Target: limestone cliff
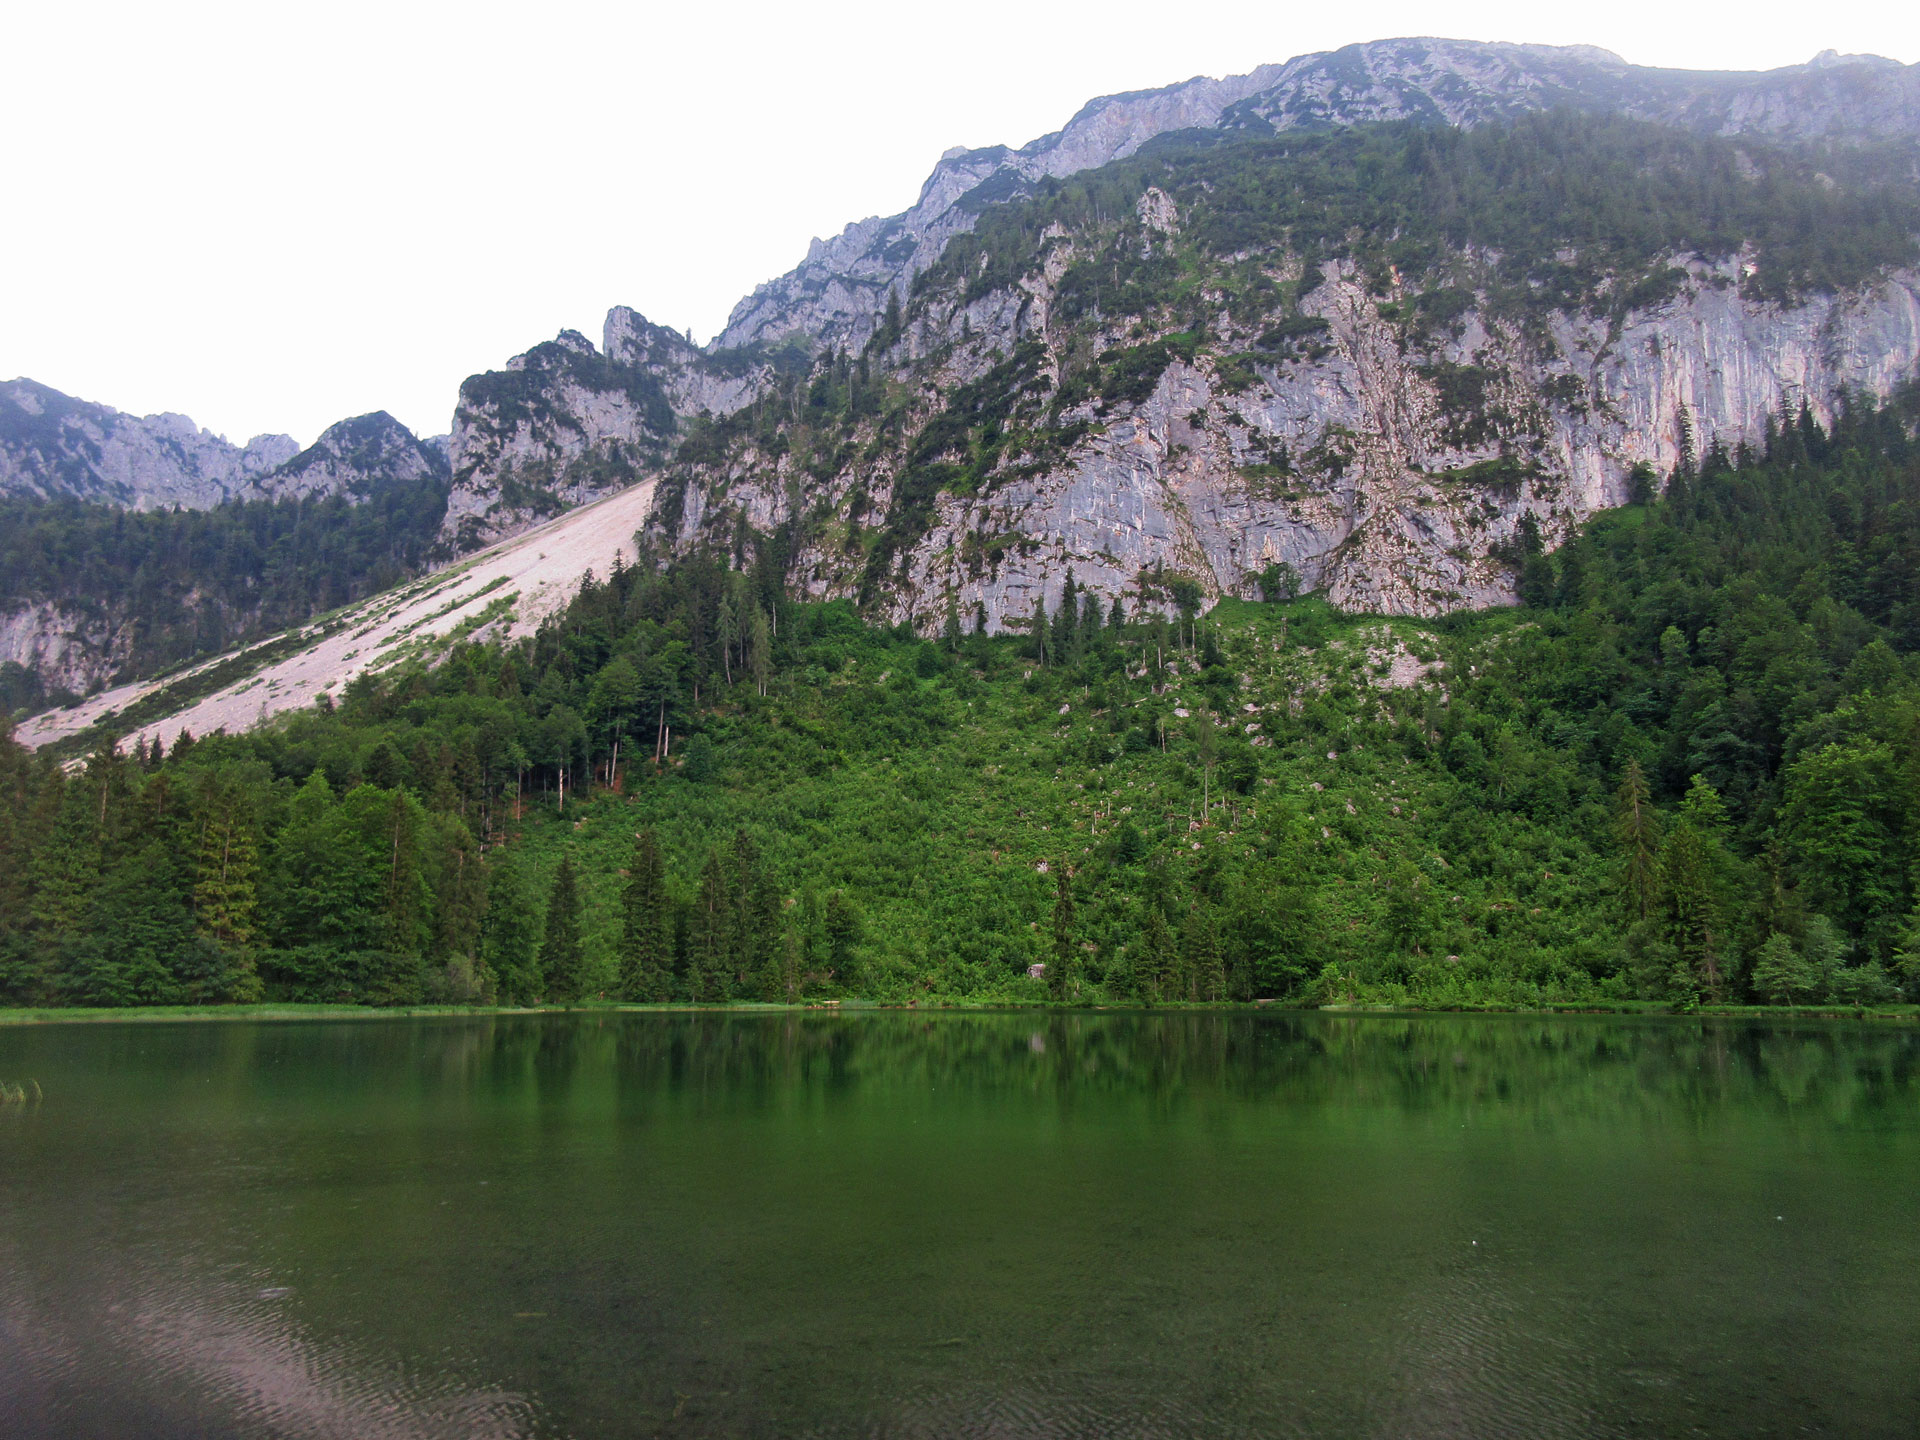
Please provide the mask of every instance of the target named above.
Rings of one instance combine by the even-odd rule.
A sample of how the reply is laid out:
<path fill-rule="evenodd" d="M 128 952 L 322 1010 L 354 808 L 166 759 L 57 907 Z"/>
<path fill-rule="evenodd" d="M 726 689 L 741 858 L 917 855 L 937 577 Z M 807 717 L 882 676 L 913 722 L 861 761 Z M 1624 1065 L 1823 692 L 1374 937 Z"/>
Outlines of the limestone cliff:
<path fill-rule="evenodd" d="M 431 441 L 422 441 L 385 411 L 343 420 L 326 429 L 313 445 L 253 481 L 247 488 L 246 497 L 274 498 L 343 495 L 351 499 L 363 499 L 382 481 L 415 481 L 448 476 L 450 467 L 446 451 Z"/>
<path fill-rule="evenodd" d="M 1876 57 L 1824 54 L 1809 64 L 1767 72 L 1692 72 L 1634 66 L 1597 47 L 1493 44 L 1435 39 L 1399 39 L 1352 45 L 1217 80 L 1204 77 L 1152 91 L 1104 97 L 1088 103 L 1063 129 L 1018 148 L 950 149 L 928 178 L 914 207 L 898 216 L 857 221 L 831 241 L 816 240 L 797 269 L 758 288 L 736 306 L 715 346 L 726 348 L 772 342 L 796 333 L 820 344 L 859 347 L 878 325 L 890 292 L 901 295 L 939 256 L 952 236 L 970 229 L 981 210 L 1042 177 L 1062 177 L 1128 157 L 1155 136 L 1188 129 L 1276 132 L 1402 120 L 1469 127 L 1557 106 L 1602 111 L 1723 134 L 1745 133 L 1780 138 L 1911 138 L 1920 133 L 1920 70 Z"/>
<path fill-rule="evenodd" d="M 0 386 L 0 495 L 76 498 L 142 509 L 175 505 L 201 509 L 221 502 L 294 456 L 300 447 L 287 435 L 261 435 L 242 447 L 200 428 L 184 415 L 170 414 L 137 417 L 72 397 L 23 377 Z"/>
<path fill-rule="evenodd" d="M 1585 199 L 1509 205 L 1514 243 L 1540 246 L 1530 257 L 1422 234 L 1433 216 L 1396 208 L 1398 232 L 1340 221 L 1315 236 L 1319 216 L 1399 201 L 1337 188 L 1342 166 L 1437 165 L 1405 182 L 1416 197 L 1468 174 L 1434 160 L 1417 132 L 1389 131 L 1373 154 L 1328 146 L 1160 149 L 1089 179 L 1083 194 L 1044 192 L 979 237 L 955 243 L 857 363 L 829 356 L 811 370 L 808 415 L 796 387 L 768 410 L 793 421 L 731 428 L 731 448 L 682 463 L 663 491 L 662 534 L 677 548 L 730 544 L 740 522 L 788 535 L 799 581 L 816 596 L 849 596 L 932 629 L 952 614 L 996 628 L 1024 623 L 1042 595 L 1051 609 L 1069 572 L 1097 594 L 1162 606 L 1183 580 L 1205 597 L 1257 593 L 1260 576 L 1278 565 L 1348 609 L 1424 615 L 1511 600 L 1516 556 L 1630 494 L 1709 453 L 1764 444 L 1770 425 L 1887 397 L 1920 372 L 1920 280 L 1911 230 L 1920 220 L 1913 195 L 1882 250 L 1843 245 L 1823 271 L 1773 212 L 1790 192 L 1835 211 L 1813 230 L 1848 234 L 1842 210 L 1895 203 L 1878 180 L 1852 193 L 1789 151 L 1675 139 L 1664 129 L 1543 120 L 1535 132 L 1486 133 L 1488 155 L 1526 155 L 1541 174 L 1635 175 L 1674 162 L 1693 185 L 1747 209 L 1693 249 L 1645 250 L 1605 233 L 1586 244 L 1542 240 L 1541 227 L 1582 230 Z M 1259 220 L 1238 199 L 1291 192 L 1299 204 Z M 1101 211 L 1125 193 L 1137 195 L 1131 215 Z"/>

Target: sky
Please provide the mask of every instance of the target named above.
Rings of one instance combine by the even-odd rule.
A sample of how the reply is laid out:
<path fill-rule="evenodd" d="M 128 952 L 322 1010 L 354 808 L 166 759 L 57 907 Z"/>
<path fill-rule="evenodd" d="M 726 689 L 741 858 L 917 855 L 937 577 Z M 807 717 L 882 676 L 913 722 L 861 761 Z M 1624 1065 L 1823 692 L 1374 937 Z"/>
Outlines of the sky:
<path fill-rule="evenodd" d="M 460 381 L 570 327 L 598 341 L 606 308 L 620 303 L 707 341 L 742 294 L 800 261 L 811 237 L 909 206 L 939 154 L 953 145 L 1020 144 L 1059 127 L 1090 97 L 1228 73 L 1358 41 L 1406 35 L 1601 45 L 1638 64 L 1743 70 L 1801 63 L 1827 47 L 1920 62 L 1920 6 L 1886 3 L 1555 6 L 1503 1 L 1325 6 L 1172 0 L 749 3 L 607 4 L 588 0 L 246 4 L 13 0 L 0 56 L 0 132 L 10 137 L 0 235 L 0 378 L 21 375 L 136 414 L 175 410 L 232 439 L 284 431 L 306 444 L 333 420 L 385 408 L 424 436 L 447 431 Z"/>

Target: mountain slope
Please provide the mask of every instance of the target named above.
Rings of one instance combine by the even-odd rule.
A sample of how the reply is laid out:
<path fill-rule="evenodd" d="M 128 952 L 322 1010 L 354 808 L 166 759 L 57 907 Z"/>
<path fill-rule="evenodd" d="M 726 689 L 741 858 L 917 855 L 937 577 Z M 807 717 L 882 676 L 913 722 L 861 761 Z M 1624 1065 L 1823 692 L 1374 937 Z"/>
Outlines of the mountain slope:
<path fill-rule="evenodd" d="M 294 457 L 299 447 L 286 435 L 261 435 L 239 448 L 176 414 L 136 417 L 72 397 L 24 378 L 0 386 L 0 495 L 73 498 L 143 509 L 174 505 L 202 508 L 220 502 Z"/>
<path fill-rule="evenodd" d="M 1668 71 L 1633 66 L 1593 47 L 1556 47 L 1407 39 L 1352 46 L 1217 80 L 1209 78 L 1091 101 L 1059 131 L 1019 148 L 953 149 L 939 161 L 909 212 L 857 222 L 832 240 L 816 241 L 801 266 L 746 296 L 704 355 L 678 339 L 650 345 L 648 365 L 630 368 L 612 334 L 629 323 L 653 330 L 624 308 L 609 315 L 609 340 L 598 353 L 579 337 L 555 342 L 568 360 L 535 352 L 516 363 L 550 375 L 531 391 L 523 378 L 475 377 L 456 421 L 457 478 L 447 543 L 477 543 L 656 470 L 668 443 L 686 434 L 702 411 L 721 418 L 783 387 L 801 357 L 861 351 L 959 238 L 1022 197 L 1129 157 L 1166 136 L 1196 133 L 1246 138 L 1307 134 L 1396 121 L 1457 130 L 1505 124 L 1550 110 L 1641 119 L 1687 132 L 1799 146 L 1892 147 L 1891 166 L 1907 165 L 1920 131 L 1920 69 L 1870 57 L 1824 55 L 1810 64 L 1761 73 Z M 1664 439 L 1643 426 L 1601 466 L 1615 475 L 1634 460 L 1672 451 L 1675 403 L 1641 399 L 1634 408 L 1663 410 Z M 1439 597 L 1493 598 L 1502 587 L 1459 566 L 1424 587 Z M 1799 391 L 1791 357 L 1777 384 L 1762 384 L 1739 405 L 1746 411 L 1775 406 L 1782 386 Z M 1845 365 L 1811 371 L 1818 405 L 1830 405 Z M 504 419 L 485 392 L 498 385 L 526 397 L 526 407 Z M 670 415 L 635 411 L 634 386 L 665 397 Z M 1748 365 L 1750 357 L 1718 346 L 1701 351 L 1698 363 Z M 1714 249 L 1716 261 L 1738 253 L 1740 238 Z M 775 481 L 760 476 L 761 514 Z M 1339 543 L 1345 532 L 1325 531 L 1319 550 Z"/>
<path fill-rule="evenodd" d="M 819 343 L 858 348 L 879 322 L 889 292 L 900 293 L 983 208 L 1008 190 L 1047 177 L 1060 178 L 1128 157 L 1155 136 L 1185 129 L 1223 129 L 1272 133 L 1399 120 L 1468 127 L 1560 107 L 1628 116 L 1722 135 L 1747 134 L 1778 139 L 1914 139 L 1920 132 L 1920 69 L 1872 57 L 1823 56 L 1811 64 L 1762 73 L 1673 71 L 1634 66 L 1598 49 L 1400 38 L 1302 56 L 1221 81 L 1204 77 L 1154 91 L 1103 97 L 1088 104 L 1060 131 L 1020 147 L 949 151 L 929 177 L 914 208 L 894 217 L 857 222 L 832 241 L 816 241 L 800 267 L 742 299 L 714 346 L 725 349 L 800 333 Z"/>
<path fill-rule="evenodd" d="M 662 532 L 678 547 L 729 546 L 742 523 L 780 533 L 809 594 L 849 595 L 930 629 L 950 612 L 999 630 L 1056 603 L 1070 573 L 1103 597 L 1162 607 L 1184 585 L 1203 598 L 1255 594 L 1264 572 L 1288 575 L 1354 610 L 1425 615 L 1510 600 L 1519 557 L 1711 451 L 1756 444 L 1803 409 L 1825 423 L 1853 397 L 1886 397 L 1920 365 L 1920 193 L 1905 162 L 1802 153 L 1621 120 L 1557 114 L 1463 130 L 1400 123 L 1291 137 L 1167 137 L 1125 162 L 1009 196 L 958 237 L 856 358 L 832 351 L 747 419 L 696 431 L 663 487 Z"/>
<path fill-rule="evenodd" d="M 172 746 L 183 731 L 203 735 L 218 729 L 237 734 L 270 717 L 339 696 L 356 679 L 442 656 L 459 639 L 526 635 L 569 601 L 588 574 L 605 575 L 635 558 L 634 538 L 653 503 L 650 482 L 570 513 L 491 549 L 257 645 L 154 680 L 121 685 L 67 707 L 43 712 L 21 725 L 18 739 L 34 748 L 71 738 L 97 725 L 112 728 L 132 744 L 158 739 Z"/>

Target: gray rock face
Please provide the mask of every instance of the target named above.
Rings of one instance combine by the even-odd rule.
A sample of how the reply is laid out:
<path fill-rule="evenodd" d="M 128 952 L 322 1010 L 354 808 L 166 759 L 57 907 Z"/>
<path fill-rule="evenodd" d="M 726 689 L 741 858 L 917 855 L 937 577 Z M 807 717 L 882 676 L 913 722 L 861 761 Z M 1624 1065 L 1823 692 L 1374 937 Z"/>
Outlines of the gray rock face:
<path fill-rule="evenodd" d="M 731 414 L 761 393 L 773 369 L 756 351 L 705 353 L 679 333 L 654 324 L 629 307 L 616 306 L 606 316 L 601 350 L 572 330 L 510 361 L 505 370 L 472 377 L 463 385 L 450 444 L 453 486 L 441 543 L 452 554 L 502 539 L 570 507 L 632 484 L 659 468 L 686 420 Z"/>
<path fill-rule="evenodd" d="M 818 597 L 864 595 L 932 631 L 952 606 L 970 620 L 981 608 L 991 629 L 1024 623 L 1040 596 L 1054 609 L 1068 572 L 1093 593 L 1154 606 L 1166 597 L 1142 576 L 1158 571 L 1192 578 L 1208 598 L 1257 594 L 1263 569 L 1282 562 L 1345 609 L 1425 616 L 1512 600 L 1510 569 L 1498 558 L 1530 522 L 1551 545 L 1592 513 L 1624 502 L 1636 463 L 1667 474 L 1690 444 L 1696 454 L 1762 440 L 1768 421 L 1805 404 L 1824 425 L 1847 397 L 1883 397 L 1920 371 L 1920 275 L 1901 271 L 1861 290 L 1783 305 L 1743 297 L 1737 255 L 1716 265 L 1676 256 L 1689 276 L 1667 303 L 1614 318 L 1554 312 L 1546 345 L 1474 310 L 1424 349 L 1388 319 L 1347 261 L 1329 265 L 1302 310 L 1327 325 L 1314 355 L 1260 365 L 1252 384 L 1223 375 L 1222 356 L 1245 353 L 1266 317 L 1236 331 L 1223 317 L 1192 363 L 1170 363 L 1145 401 L 1103 410 L 1092 400 L 1058 417 L 1088 432 L 1065 459 L 1032 473 L 1017 467 L 982 495 L 939 495 L 931 523 L 878 593 L 835 527 L 799 559 L 807 588 Z M 682 546 L 729 533 L 736 512 L 762 530 L 783 522 L 791 493 L 818 511 L 885 513 L 904 464 L 897 453 L 808 491 L 789 458 L 746 453 L 687 489 L 674 538 Z M 1062 268 L 1058 251 L 1019 290 L 923 318 L 909 343 L 943 368 L 913 377 L 929 393 L 951 393 L 1026 339 L 1065 344 L 1046 330 L 1051 293 Z M 1451 409 L 1440 376 L 1471 372 L 1482 394 L 1472 417 Z M 1141 208 L 1172 224 L 1163 196 L 1150 191 Z"/>
<path fill-rule="evenodd" d="M 667 391 L 651 364 L 615 363 L 578 332 L 566 331 L 509 362 L 505 370 L 470 377 L 461 388 L 450 445 L 452 485 L 441 543 L 450 554 L 477 548 L 607 492 L 629 486 L 662 462 L 679 423 Z M 664 365 L 670 333 L 648 325 L 644 334 L 635 327 L 633 344 L 659 347 Z"/>
<path fill-rule="evenodd" d="M 306 498 L 343 494 L 353 499 L 363 499 L 382 481 L 413 481 L 449 476 L 450 466 L 444 446 L 420 440 L 385 411 L 341 421 L 328 428 L 312 446 L 250 483 L 250 493 L 265 498 Z"/>
<path fill-rule="evenodd" d="M 243 490 L 251 481 L 293 458 L 299 448 L 288 435 L 261 435 L 241 447 L 198 427 L 184 415 L 168 414 L 138 417 L 74 398 L 25 378 L 0 385 L 0 494 L 74 498 L 143 509 L 177 505 L 195 509 L 212 506 Z"/>
<path fill-rule="evenodd" d="M 77 695 L 90 692 L 115 675 L 131 652 L 130 622 L 123 618 L 116 623 L 97 615 L 84 615 L 61 604 L 35 603 L 0 609 L 0 664 L 15 663 L 38 674 L 41 684 L 49 691 L 67 690 Z"/>
<path fill-rule="evenodd" d="M 896 217 L 861 220 L 830 241 L 816 240 L 796 270 L 760 286 L 736 306 L 715 348 L 774 342 L 795 333 L 817 343 L 857 349 L 876 328 L 891 290 L 901 293 L 936 260 L 952 236 L 971 228 L 980 209 L 1045 176 L 1060 177 L 1126 157 L 1155 136 L 1179 130 L 1322 128 L 1412 118 L 1466 127 L 1558 106 L 1611 112 L 1723 134 L 1748 133 L 1782 139 L 1913 136 L 1920 131 L 1920 68 L 1874 57 L 1825 55 L 1811 64 L 1767 72 L 1691 72 L 1636 67 L 1599 48 L 1474 43 L 1431 38 L 1370 42 L 1301 57 L 1223 80 L 1200 78 L 1158 90 L 1105 97 L 1088 104 L 1060 131 L 1022 147 L 950 151 L 940 160 L 913 208 Z"/>
<path fill-rule="evenodd" d="M 136 417 L 21 379 L 0 387 L 0 494 L 71 498 L 138 509 L 170 507 L 205 509 L 229 500 L 344 494 L 362 500 L 381 481 L 420 479 L 449 472 L 444 441 L 422 442 L 384 411 L 339 422 L 304 451 L 286 435 L 259 435 L 240 448 L 177 414 Z"/>

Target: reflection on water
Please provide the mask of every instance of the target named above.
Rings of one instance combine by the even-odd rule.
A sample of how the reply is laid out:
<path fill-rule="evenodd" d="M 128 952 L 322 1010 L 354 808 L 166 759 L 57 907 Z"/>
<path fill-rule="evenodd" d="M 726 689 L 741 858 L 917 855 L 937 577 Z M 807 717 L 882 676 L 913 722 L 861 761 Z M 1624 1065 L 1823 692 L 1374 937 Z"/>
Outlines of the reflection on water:
<path fill-rule="evenodd" d="M 980 1435 L 984 1436 L 1920 1434 L 1919 1040 L 1908 1029 L 1699 1021 L 1236 1014 L 494 1017 L 352 1023 L 81 1026 L 0 1030 L 0 1074 L 38 1077 L 46 1101 L 0 1116 L 0 1432 L 10 1436 Z"/>

